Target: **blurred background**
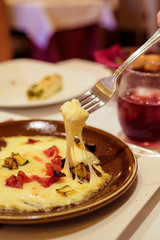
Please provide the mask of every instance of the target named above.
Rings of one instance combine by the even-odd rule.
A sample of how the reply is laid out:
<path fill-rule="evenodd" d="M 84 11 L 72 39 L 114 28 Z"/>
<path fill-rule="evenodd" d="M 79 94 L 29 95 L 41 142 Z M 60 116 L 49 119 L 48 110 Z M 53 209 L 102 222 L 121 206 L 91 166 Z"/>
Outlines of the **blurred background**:
<path fill-rule="evenodd" d="M 142 45 L 157 29 L 156 15 L 160 7 L 160 0 L 70 0 L 0 0 L 0 61 L 16 58 L 30 58 L 52 62 L 56 62 L 72 58 L 79 58 L 93 60 L 93 52 L 97 50 L 109 48 L 118 43 L 123 48 L 133 48 Z"/>

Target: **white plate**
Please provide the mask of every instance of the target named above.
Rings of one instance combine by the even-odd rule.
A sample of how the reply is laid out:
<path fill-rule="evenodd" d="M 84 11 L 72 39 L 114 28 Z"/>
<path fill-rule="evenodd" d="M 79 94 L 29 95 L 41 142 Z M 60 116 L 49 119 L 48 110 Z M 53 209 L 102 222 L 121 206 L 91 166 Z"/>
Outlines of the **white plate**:
<path fill-rule="evenodd" d="M 43 106 L 45 105 L 56 104 L 79 96 L 92 86 L 97 80 L 95 74 L 85 71 L 87 72 L 67 66 L 61 66 L 57 64 L 43 62 L 35 60 L 25 59 L 14 59 L 16 60 L 11 60 L 0 64 L 0 107 L 7 107 L 14 108 Z M 58 73 L 62 76 L 64 84 L 63 89 L 48 99 L 44 100 L 30 101 L 27 99 L 26 92 L 31 85 L 41 80 L 41 78 L 54 73 Z"/>

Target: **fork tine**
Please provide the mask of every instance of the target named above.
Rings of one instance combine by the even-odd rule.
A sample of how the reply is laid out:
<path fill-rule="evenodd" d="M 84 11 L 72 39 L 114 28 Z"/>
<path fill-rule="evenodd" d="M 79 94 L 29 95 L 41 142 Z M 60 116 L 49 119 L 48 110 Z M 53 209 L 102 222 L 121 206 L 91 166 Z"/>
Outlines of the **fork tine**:
<path fill-rule="evenodd" d="M 83 100 L 80 102 L 81 106 L 81 107 L 85 108 L 85 106 L 89 104 L 94 101 L 94 100 L 97 96 L 93 94 L 91 94 L 91 95 L 87 97 Z"/>
<path fill-rule="evenodd" d="M 92 89 L 89 89 L 88 91 L 83 94 L 78 98 L 81 103 L 85 98 L 86 98 L 92 94 Z"/>
<path fill-rule="evenodd" d="M 90 108 L 96 104 L 101 100 L 99 97 L 94 95 L 95 96 L 91 95 L 93 96 L 91 100 L 82 105 L 81 105 L 85 110 Z M 93 97 L 94 97 L 94 98 L 93 99 Z"/>
<path fill-rule="evenodd" d="M 102 100 L 102 96 L 99 95 L 96 88 L 95 89 L 95 85 L 94 87 L 90 89 L 82 95 L 79 98 L 80 103 L 83 108 L 90 113 L 96 110 L 105 104 L 106 100 L 106 95 L 104 100 L 103 98 Z"/>
<path fill-rule="evenodd" d="M 98 103 L 92 106 L 91 107 L 90 109 L 86 109 L 86 112 L 87 110 L 90 114 L 91 113 L 97 110 L 106 104 L 108 101 L 103 101 L 99 100 L 101 101 L 97 102 Z M 109 99 L 108 98 L 108 100 L 109 100 Z"/>
<path fill-rule="evenodd" d="M 79 101 L 81 105 L 82 108 L 83 106 L 84 110 L 89 103 L 89 106 L 92 101 L 93 103 L 93 100 L 96 101 L 98 101 L 93 99 L 98 98 L 97 97 L 97 96 L 94 92 L 94 88 L 93 88 L 89 90 L 83 94 L 83 95 L 79 97 Z"/>

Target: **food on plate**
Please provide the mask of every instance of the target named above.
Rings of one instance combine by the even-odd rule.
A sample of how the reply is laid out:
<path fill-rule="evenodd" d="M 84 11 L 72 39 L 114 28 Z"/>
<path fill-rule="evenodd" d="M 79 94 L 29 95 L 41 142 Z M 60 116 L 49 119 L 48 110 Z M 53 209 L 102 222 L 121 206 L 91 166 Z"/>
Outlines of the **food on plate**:
<path fill-rule="evenodd" d="M 51 97 L 55 94 L 62 89 L 63 85 L 62 77 L 58 74 L 55 74 L 44 77 L 39 83 L 34 84 L 29 88 L 27 92 L 27 96 L 29 100 L 38 100 L 47 99 Z"/>
<path fill-rule="evenodd" d="M 111 177 L 108 173 L 104 172 L 100 165 L 100 161 L 94 154 L 96 146 L 94 144 L 82 139 L 82 131 L 89 114 L 83 109 L 82 109 L 78 100 L 74 99 L 70 102 L 64 103 L 60 110 L 61 110 L 65 124 L 66 138 L 55 136 L 21 136 L 1 137 L 0 142 L 0 190 L 1 194 L 0 203 L 0 208 L 4 210 L 16 210 L 20 212 L 47 211 L 57 207 L 62 207 L 74 204 L 78 204 L 83 201 L 87 200 L 106 185 Z M 91 150 L 89 150 L 90 144 L 91 146 Z"/>
<path fill-rule="evenodd" d="M 147 73 L 147 71 L 152 72 L 156 72 L 160 70 L 160 55 L 152 54 L 143 54 L 135 60 L 132 64 L 132 68 L 136 70 L 146 71 Z"/>

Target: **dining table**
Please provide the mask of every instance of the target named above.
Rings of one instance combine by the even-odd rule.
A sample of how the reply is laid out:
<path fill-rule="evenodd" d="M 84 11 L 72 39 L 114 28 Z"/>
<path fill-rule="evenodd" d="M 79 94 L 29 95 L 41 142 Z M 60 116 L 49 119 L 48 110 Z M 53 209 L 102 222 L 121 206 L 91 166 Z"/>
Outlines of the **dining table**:
<path fill-rule="evenodd" d="M 62 60 L 71 57 L 81 57 L 84 48 L 88 55 L 86 53 L 86 58 L 89 54 L 88 50 L 92 44 L 94 49 L 100 46 L 102 41 L 100 36 L 103 34 L 98 34 L 100 28 L 110 31 L 116 30 L 117 24 L 115 16 L 115 12 L 119 5 L 119 0 L 76 0 L 78 1 L 70 0 L 5 0 L 6 9 L 9 25 L 11 30 L 20 32 L 25 34 L 30 43 L 30 46 L 32 58 L 51 61 L 54 62 Z M 79 45 L 85 41 L 84 46 Z M 70 51 L 66 51 L 68 47 Z M 74 56 L 76 52 L 78 56 Z M 90 43 L 87 46 L 87 41 Z"/>
<path fill-rule="evenodd" d="M 0 224 L 0 239 L 7 240 L 11 239 L 22 240 L 33 240 L 70 240 L 74 239 L 85 240 L 94 240 L 98 239 L 105 240 L 107 239 L 112 240 L 138 240 L 160 240 L 160 231 L 159 227 L 160 219 L 160 154 L 157 149 L 152 150 L 131 144 L 125 136 L 122 130 L 118 119 L 117 108 L 117 92 L 113 97 L 107 104 L 96 111 L 90 114 L 86 124 L 93 127 L 103 130 L 117 137 L 129 145 L 137 159 L 138 167 L 136 178 L 132 184 L 123 194 L 113 201 L 99 209 L 84 215 L 60 221 L 48 222 L 32 224 Z M 0 121 L 32 119 L 63 120 L 60 110 L 62 102 L 39 106 L 25 107 L 7 106 L 3 105 L 0 100 Z M 111 69 L 102 64 L 91 61 L 76 58 L 55 63 L 47 63 L 54 66 L 55 65 L 65 69 L 66 73 L 70 69 L 86 74 L 86 82 L 90 75 L 93 76 L 93 82 L 91 79 L 91 85 L 95 84 L 97 80 L 111 74 Z M 3 63 L 4 65 L 11 63 L 25 61 L 25 59 L 16 59 Z M 46 62 L 31 60 L 32 65 L 37 64 L 46 65 Z M 76 81 L 80 81 L 77 76 L 73 84 L 78 84 Z M 24 75 L 31 74 L 27 70 Z M 38 71 L 37 67 L 34 71 Z"/>

